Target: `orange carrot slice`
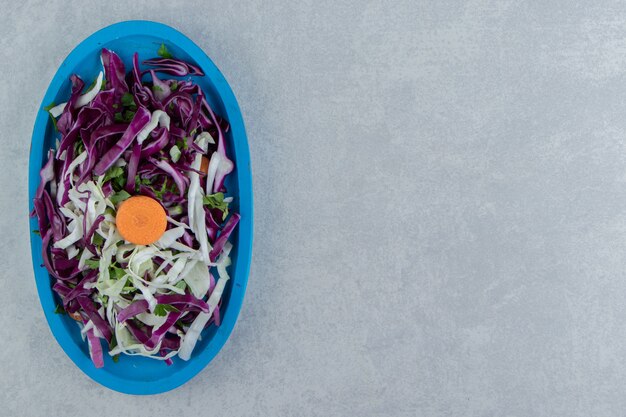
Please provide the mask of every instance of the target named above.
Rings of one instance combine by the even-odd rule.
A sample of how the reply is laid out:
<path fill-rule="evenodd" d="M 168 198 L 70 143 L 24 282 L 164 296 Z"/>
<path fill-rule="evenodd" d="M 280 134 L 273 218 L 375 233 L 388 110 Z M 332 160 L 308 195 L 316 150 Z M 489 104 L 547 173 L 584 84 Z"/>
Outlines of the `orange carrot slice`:
<path fill-rule="evenodd" d="M 200 171 L 204 172 L 204 173 L 208 174 L 209 159 L 204 156 L 202 156 L 201 161 Z"/>
<path fill-rule="evenodd" d="M 155 242 L 162 236 L 166 229 L 167 223 L 166 212 L 159 202 L 147 196 L 133 196 L 122 202 L 117 212 L 116 219 L 116 225 L 119 232 L 123 238 L 132 243 L 142 245 L 147 245 Z"/>

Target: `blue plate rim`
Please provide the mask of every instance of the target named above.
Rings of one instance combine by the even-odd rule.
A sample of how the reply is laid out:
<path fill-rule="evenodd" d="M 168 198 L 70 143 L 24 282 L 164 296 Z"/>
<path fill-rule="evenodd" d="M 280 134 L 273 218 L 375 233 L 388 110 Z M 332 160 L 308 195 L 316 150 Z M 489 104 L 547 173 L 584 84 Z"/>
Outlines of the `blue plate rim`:
<path fill-rule="evenodd" d="M 32 232 L 38 228 L 36 219 L 30 218 L 30 229 L 31 253 L 37 290 L 44 314 L 54 337 L 67 355 L 81 371 L 98 383 L 110 389 L 126 394 L 147 395 L 163 393 L 176 388 L 190 380 L 206 367 L 222 348 L 231 334 L 240 312 L 247 285 L 252 253 L 253 235 L 253 202 L 251 170 L 249 148 L 241 111 L 233 92 L 225 78 L 207 54 L 189 38 L 177 30 L 165 24 L 147 20 L 130 20 L 116 23 L 96 31 L 77 45 L 64 60 L 53 77 L 38 109 L 32 136 L 29 160 L 29 214 L 33 209 L 33 199 L 40 180 L 39 175 L 44 156 L 43 142 L 49 115 L 42 107 L 53 101 L 62 84 L 74 68 L 73 64 L 103 44 L 115 39 L 136 35 L 151 35 L 165 39 L 189 53 L 212 81 L 223 103 L 231 127 L 238 173 L 240 212 L 248 214 L 241 218 L 239 225 L 238 251 L 236 272 L 232 279 L 232 289 L 225 314 L 210 343 L 204 350 L 196 352 L 185 368 L 165 378 L 149 381 L 127 380 L 107 372 L 105 368 L 96 369 L 62 327 L 59 316 L 54 313 L 53 297 L 45 297 L 52 294 L 49 275 L 41 263 L 41 238 Z"/>

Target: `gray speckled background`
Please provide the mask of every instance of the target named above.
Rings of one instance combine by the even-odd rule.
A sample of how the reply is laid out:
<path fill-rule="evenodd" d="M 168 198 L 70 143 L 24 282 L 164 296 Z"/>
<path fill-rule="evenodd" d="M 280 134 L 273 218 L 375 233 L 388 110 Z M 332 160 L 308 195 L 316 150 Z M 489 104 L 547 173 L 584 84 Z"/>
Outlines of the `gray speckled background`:
<path fill-rule="evenodd" d="M 23 1 L 3 3 L 0 18 L 0 180 L 1 271 L 0 276 L 0 415 L 36 416 L 135 415 L 296 416 L 621 416 L 626 408 L 626 3 L 618 1 L 577 2 L 451 1 L 372 1 L 238 2 L 126 1 L 113 8 L 102 1 Z M 241 104 L 249 136 L 254 172 L 256 215 L 254 254 L 247 297 L 234 334 L 218 357 L 195 380 L 170 393 L 152 398 L 126 396 L 104 389 L 84 376 L 68 359 L 51 336 L 37 299 L 29 256 L 26 185 L 28 150 L 34 117 L 48 83 L 64 57 L 79 41 L 104 25 L 132 18 L 156 19 L 180 29 L 205 49 L 229 80 Z"/>

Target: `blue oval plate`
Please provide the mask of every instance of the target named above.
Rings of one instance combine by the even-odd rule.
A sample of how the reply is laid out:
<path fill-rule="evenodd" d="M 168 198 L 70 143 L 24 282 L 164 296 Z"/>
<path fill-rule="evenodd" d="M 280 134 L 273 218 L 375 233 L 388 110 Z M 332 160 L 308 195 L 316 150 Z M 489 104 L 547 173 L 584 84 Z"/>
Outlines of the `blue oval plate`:
<path fill-rule="evenodd" d="M 37 115 L 32 138 L 29 168 L 29 199 L 30 211 L 39 180 L 39 171 L 43 165 L 47 149 L 51 148 L 57 135 L 44 106 L 50 103 L 67 101 L 70 91 L 69 75 L 76 73 L 89 84 L 101 70 L 100 49 L 105 47 L 115 51 L 125 63 L 127 70 L 132 68 L 132 55 L 138 51 L 140 62 L 155 56 L 160 44 L 164 43 L 174 56 L 194 63 L 201 67 L 206 76 L 193 78 L 202 88 L 213 108 L 230 122 L 231 129 L 227 135 L 229 156 L 237 166 L 226 182 L 229 194 L 234 196 L 233 208 L 241 214 L 241 220 L 231 239 L 235 248 L 231 251 L 232 265 L 229 270 L 231 276 L 222 303 L 222 322 L 220 328 L 213 325 L 204 331 L 189 361 L 174 358 L 174 365 L 168 366 L 162 362 L 142 357 L 121 355 L 117 364 L 106 354 L 103 369 L 96 369 L 90 359 L 87 344 L 82 341 L 78 327 L 69 316 L 54 314 L 56 299 L 52 290 L 49 274 L 43 266 L 41 238 L 32 232 L 37 229 L 36 219 L 30 219 L 32 257 L 36 283 L 42 307 L 53 335 L 71 360 L 86 374 L 97 382 L 111 389 L 128 394 L 153 394 L 165 392 L 184 384 L 205 368 L 221 349 L 235 325 L 243 300 L 248 277 L 251 255 L 253 223 L 252 181 L 248 145 L 240 110 L 232 91 L 222 74 L 202 50 L 187 37 L 167 25 L 146 21 L 126 21 L 109 26 L 93 34 L 78 45 L 63 62 L 51 82 Z"/>

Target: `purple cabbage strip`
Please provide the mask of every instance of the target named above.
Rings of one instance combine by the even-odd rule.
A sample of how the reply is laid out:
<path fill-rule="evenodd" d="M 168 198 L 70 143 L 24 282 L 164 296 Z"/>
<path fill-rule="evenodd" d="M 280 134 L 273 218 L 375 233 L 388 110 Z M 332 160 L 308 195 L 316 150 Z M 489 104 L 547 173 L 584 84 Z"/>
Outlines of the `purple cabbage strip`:
<path fill-rule="evenodd" d="M 95 220 L 91 227 L 83 238 L 83 242 L 85 249 L 90 251 L 94 256 L 97 252 L 95 246 L 92 242 L 92 238 L 99 226 L 105 218 L 103 215 L 99 215 Z"/>
<path fill-rule="evenodd" d="M 186 132 L 182 129 L 175 126 L 170 126 L 170 134 L 174 137 L 181 138 L 181 139 L 186 137 Z"/>
<path fill-rule="evenodd" d="M 51 227 L 53 232 L 53 236 L 55 241 L 61 240 L 65 235 L 67 231 L 67 227 L 65 217 L 61 215 L 55 207 L 51 197 L 47 191 L 44 191 L 42 198 L 45 207 L 46 215 L 48 223 Z"/>
<path fill-rule="evenodd" d="M 122 124 L 116 124 L 112 125 L 104 126 L 95 130 L 89 135 L 89 139 L 85 144 L 87 155 L 86 163 L 79 179 L 79 183 L 81 183 L 89 177 L 92 173 L 93 167 L 98 159 L 102 156 L 97 153 L 97 144 L 102 140 L 112 135 L 122 134 L 127 130 L 127 126 Z"/>
<path fill-rule="evenodd" d="M 95 336 L 93 329 L 89 329 L 86 333 L 87 333 L 87 337 L 89 349 L 90 356 L 96 368 L 101 368 L 104 366 L 102 346 L 99 338 Z"/>
<path fill-rule="evenodd" d="M 158 200 L 155 194 L 151 188 L 147 186 L 143 185 L 140 185 L 139 194 L 140 195 L 147 196 L 154 199 Z"/>
<path fill-rule="evenodd" d="M 160 101 L 156 99 L 151 89 L 146 86 L 136 87 L 135 96 L 143 106 L 154 108 L 152 109 L 164 110 L 164 108 Z"/>
<path fill-rule="evenodd" d="M 143 300 L 137 300 L 132 303 L 127 307 L 121 310 L 117 315 L 117 320 L 120 322 L 124 322 L 127 320 L 147 311 L 149 306 L 147 301 Z"/>
<path fill-rule="evenodd" d="M 139 69 L 138 55 L 136 52 L 133 56 L 133 66 L 132 75 L 133 73 L 134 86 L 141 86 L 141 73 Z"/>
<path fill-rule="evenodd" d="M 159 304 L 167 304 L 175 306 L 179 306 L 182 305 L 182 309 L 185 309 L 187 307 L 193 307 L 197 308 L 206 313 L 210 312 L 209 311 L 209 307 L 207 303 L 195 297 L 191 294 L 170 294 L 166 295 L 159 295 L 155 297 Z"/>
<path fill-rule="evenodd" d="M 106 124 L 112 123 L 114 119 L 114 115 L 117 111 L 114 106 L 118 104 L 119 98 L 116 94 L 116 90 L 107 90 L 99 92 L 89 105 L 90 107 L 101 110 L 102 112 L 106 114 Z M 83 139 L 87 136 L 83 136 L 82 135 Z"/>
<path fill-rule="evenodd" d="M 145 347 L 150 350 L 154 349 L 165 336 L 167 332 L 176 322 L 182 314 L 179 310 L 179 312 L 173 312 L 169 313 L 167 317 L 165 322 L 157 329 L 153 331 L 151 336 L 149 340 L 145 343 Z"/>
<path fill-rule="evenodd" d="M 237 213 L 233 213 L 229 218 L 223 228 L 216 240 L 212 250 L 209 255 L 212 262 L 218 257 L 221 252 L 231 233 L 232 233 L 240 219 L 240 215 Z"/>
<path fill-rule="evenodd" d="M 139 107 L 127 129 L 119 140 L 115 144 L 99 161 L 94 168 L 94 173 L 97 175 L 102 175 L 120 158 L 122 154 L 130 145 L 137 135 L 147 124 L 150 120 L 151 113 L 143 107 Z"/>
<path fill-rule="evenodd" d="M 76 298 L 81 307 L 86 313 L 95 326 L 109 343 L 110 343 L 112 335 L 111 330 L 109 325 L 100 315 L 90 298 L 83 296 L 81 296 Z"/>
<path fill-rule="evenodd" d="M 181 340 L 179 336 L 171 337 L 171 335 L 167 335 L 162 339 L 161 344 L 161 348 L 164 349 L 173 350 L 177 350 L 180 348 L 180 344 Z"/>
<path fill-rule="evenodd" d="M 144 142 L 143 147 L 141 150 L 141 158 L 146 158 L 155 154 L 162 150 L 169 142 L 169 137 L 167 129 L 163 127 L 164 128 L 158 128 L 152 132 L 157 132 L 156 137 L 148 143 Z"/>
<path fill-rule="evenodd" d="M 128 329 L 131 333 L 140 343 L 144 344 L 149 340 L 150 336 L 151 335 L 146 335 L 146 333 L 136 324 L 134 320 L 129 320 L 125 322 Z"/>
<path fill-rule="evenodd" d="M 135 178 L 140 160 L 142 149 L 142 145 L 136 142 L 133 146 L 130 158 L 129 158 L 127 170 L 127 177 L 126 184 L 125 188 L 128 193 L 133 193 L 135 188 Z"/>
<path fill-rule="evenodd" d="M 199 93 L 197 96 L 193 106 L 192 112 L 190 113 L 187 124 L 187 130 L 192 131 L 196 129 L 198 125 L 198 120 L 200 112 L 202 105 L 203 96 Z"/>
<path fill-rule="evenodd" d="M 170 95 L 170 96 L 163 101 L 163 106 L 167 108 L 170 104 L 174 105 L 175 101 L 177 104 L 180 100 L 180 102 L 184 101 L 190 105 L 193 101 L 193 100 L 190 94 L 182 92 L 179 90 Z"/>
<path fill-rule="evenodd" d="M 204 76 L 204 74 L 200 68 L 194 65 L 188 63 L 181 60 L 169 58 L 153 58 L 143 62 L 144 65 L 152 66 L 154 71 L 155 71 L 174 76 L 183 77 L 189 75 Z"/>
<path fill-rule="evenodd" d="M 73 272 L 81 272 L 77 271 L 78 261 L 76 258 L 68 259 L 65 254 L 63 257 L 59 256 L 53 256 L 52 261 L 53 267 L 58 271 L 63 271 L 66 276 L 69 269 L 69 274 L 73 274 Z"/>
<path fill-rule="evenodd" d="M 54 166 L 54 150 L 50 149 L 48 153 L 48 160 L 40 172 L 40 183 L 37 189 L 35 198 L 41 198 L 43 194 L 45 186 L 51 181 L 55 179 Z"/>
<path fill-rule="evenodd" d="M 98 270 L 90 270 L 83 278 L 65 297 L 64 304 L 66 304 L 70 301 L 78 297 L 82 296 L 86 296 L 90 295 L 93 291 L 93 289 L 87 289 L 83 286 L 88 283 L 92 283 L 96 281 L 98 274 Z"/>
<path fill-rule="evenodd" d="M 111 182 L 109 181 L 105 183 L 104 183 L 102 187 L 102 190 L 105 197 L 108 198 L 114 193 L 114 190 Z"/>
<path fill-rule="evenodd" d="M 49 225 L 46 221 L 47 217 L 45 205 L 42 199 L 35 198 L 33 201 L 33 213 L 31 213 L 31 218 L 34 214 L 37 218 L 39 235 L 43 237 L 43 235 L 49 230 Z"/>
<path fill-rule="evenodd" d="M 56 271 L 52 266 L 48 252 L 48 247 L 50 243 L 50 239 L 52 238 L 52 231 L 48 230 L 42 238 L 42 256 L 44 265 L 51 275 L 57 279 L 61 279 Z"/>
<path fill-rule="evenodd" d="M 184 244 L 190 247 L 193 247 L 193 238 L 191 234 L 186 230 L 185 230 L 183 235 L 182 238 Z"/>
<path fill-rule="evenodd" d="M 188 178 L 182 173 L 174 168 L 167 162 L 163 160 L 156 160 L 153 158 L 149 158 L 149 161 L 162 170 L 168 174 L 174 181 L 176 185 L 179 190 L 179 196 L 183 197 L 188 182 Z"/>
<path fill-rule="evenodd" d="M 166 358 L 164 361 L 167 366 L 169 366 L 173 365 L 173 360 L 170 358 Z M 159 354 L 163 357 L 165 357 L 167 355 L 167 351 L 164 349 L 160 349 Z"/>
<path fill-rule="evenodd" d="M 58 156 L 64 151 L 73 146 L 81 129 L 85 127 L 95 127 L 101 120 L 103 114 L 102 110 L 88 107 L 82 107 L 78 113 L 76 121 L 72 126 L 71 130 L 62 138 L 57 153 Z"/>
<path fill-rule="evenodd" d="M 67 103 L 65 107 L 63 112 L 59 118 L 57 122 L 57 128 L 61 135 L 66 135 L 74 124 L 74 106 L 81 94 L 82 90 L 84 86 L 84 82 L 76 75 L 72 75 L 70 78 L 72 85 L 71 93 L 70 98 Z M 59 154 L 57 152 L 57 157 Z"/>
<path fill-rule="evenodd" d="M 152 77 L 153 83 L 154 89 L 155 87 L 154 95 L 156 99 L 162 102 L 165 99 L 170 95 L 171 95 L 171 91 L 169 85 L 158 78 L 155 72 L 151 69 L 150 73 Z"/>
<path fill-rule="evenodd" d="M 106 83 L 108 88 L 112 88 L 115 92 L 115 94 L 118 98 L 128 91 L 128 87 L 125 80 L 125 66 L 117 54 L 110 50 L 103 48 L 101 52 L 101 59 L 105 72 Z"/>
<path fill-rule="evenodd" d="M 55 283 L 52 288 L 62 299 L 68 295 L 72 290 L 73 289 L 68 286 L 62 281 L 57 280 Z"/>
<path fill-rule="evenodd" d="M 207 229 L 208 236 L 212 244 L 214 242 L 218 231 L 220 230 L 220 226 L 219 225 L 214 219 L 211 210 L 205 210 L 206 225 Z"/>
<path fill-rule="evenodd" d="M 221 128 L 213 111 L 204 97 L 203 96 L 202 102 L 206 108 L 209 113 L 214 124 L 217 128 L 218 136 L 218 146 L 217 151 L 223 160 L 230 162 L 230 169 L 222 169 L 221 170 L 219 166 L 216 173 L 215 180 L 213 187 L 213 192 L 219 192 L 222 188 L 225 177 L 232 172 L 234 165 L 228 158 L 226 151 L 225 139 Z"/>
<path fill-rule="evenodd" d="M 178 82 L 178 87 L 177 92 L 189 94 L 195 94 L 197 90 L 197 88 L 196 84 L 189 80 L 183 80 Z"/>

